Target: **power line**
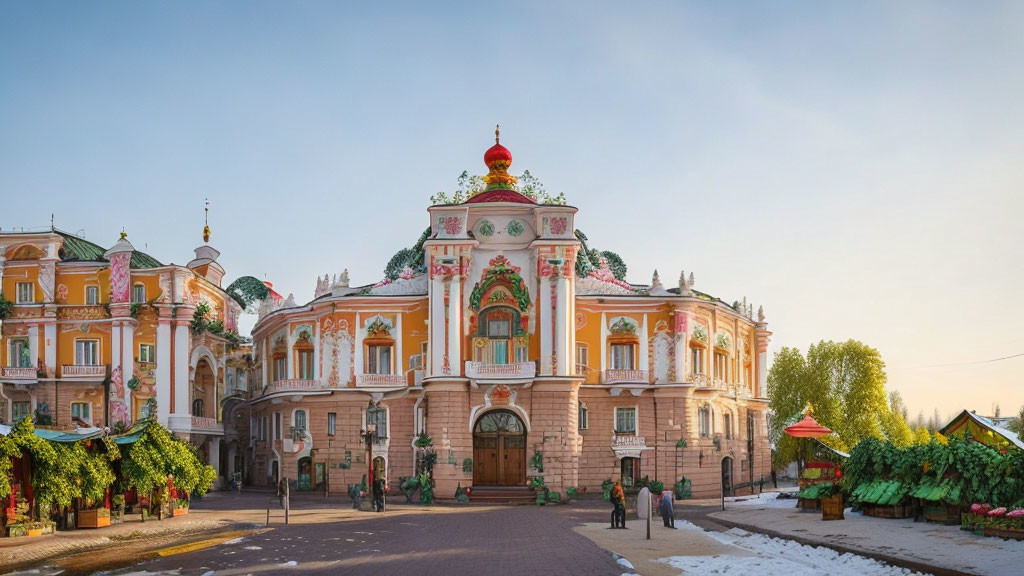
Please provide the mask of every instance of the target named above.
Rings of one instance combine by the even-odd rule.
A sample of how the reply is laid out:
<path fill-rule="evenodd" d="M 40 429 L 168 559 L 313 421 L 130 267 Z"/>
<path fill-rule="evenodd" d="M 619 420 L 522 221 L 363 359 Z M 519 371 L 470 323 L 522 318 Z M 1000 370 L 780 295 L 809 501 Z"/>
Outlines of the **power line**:
<path fill-rule="evenodd" d="M 1024 352 L 1019 353 L 1003 357 L 985 360 L 977 361 L 944 364 L 920 366 L 919 368 L 928 368 L 949 367 L 984 364 L 992 363 L 1024 356 Z"/>

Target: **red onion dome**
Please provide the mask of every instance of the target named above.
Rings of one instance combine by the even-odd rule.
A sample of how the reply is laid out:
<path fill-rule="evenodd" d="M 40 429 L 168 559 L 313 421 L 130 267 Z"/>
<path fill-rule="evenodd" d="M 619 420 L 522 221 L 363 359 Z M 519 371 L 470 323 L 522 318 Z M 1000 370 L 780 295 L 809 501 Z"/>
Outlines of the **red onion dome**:
<path fill-rule="evenodd" d="M 485 152 L 484 159 L 485 164 L 490 167 L 496 162 L 503 162 L 506 167 L 511 164 L 512 156 L 510 151 L 499 143 L 497 143 Z"/>

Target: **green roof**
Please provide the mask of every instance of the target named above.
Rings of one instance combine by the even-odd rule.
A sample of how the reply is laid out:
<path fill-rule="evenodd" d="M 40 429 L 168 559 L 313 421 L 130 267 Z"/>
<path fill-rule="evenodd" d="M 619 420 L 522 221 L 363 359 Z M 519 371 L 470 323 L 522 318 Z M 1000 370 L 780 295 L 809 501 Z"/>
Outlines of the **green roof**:
<path fill-rule="evenodd" d="M 98 245 L 77 236 L 59 231 L 54 231 L 64 239 L 63 245 L 60 256 L 62 261 L 78 261 L 103 262 L 107 260 L 103 256 L 105 249 Z"/>
<path fill-rule="evenodd" d="M 57 230 L 53 231 L 65 239 L 60 255 L 62 261 L 101 262 L 108 261 L 104 257 L 106 249 L 94 243 L 74 235 Z M 144 269 L 162 267 L 161 263 L 151 256 L 136 249 L 131 256 L 130 265 L 132 269 Z"/>

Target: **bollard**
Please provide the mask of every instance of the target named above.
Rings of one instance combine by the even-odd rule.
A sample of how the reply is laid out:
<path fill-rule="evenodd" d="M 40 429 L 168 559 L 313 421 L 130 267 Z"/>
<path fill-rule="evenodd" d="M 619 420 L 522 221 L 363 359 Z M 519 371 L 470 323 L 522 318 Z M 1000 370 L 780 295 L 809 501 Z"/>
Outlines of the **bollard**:
<path fill-rule="evenodd" d="M 285 524 L 288 525 L 289 524 L 290 502 L 290 484 L 286 478 L 285 481 L 285 494 L 284 505 Z"/>

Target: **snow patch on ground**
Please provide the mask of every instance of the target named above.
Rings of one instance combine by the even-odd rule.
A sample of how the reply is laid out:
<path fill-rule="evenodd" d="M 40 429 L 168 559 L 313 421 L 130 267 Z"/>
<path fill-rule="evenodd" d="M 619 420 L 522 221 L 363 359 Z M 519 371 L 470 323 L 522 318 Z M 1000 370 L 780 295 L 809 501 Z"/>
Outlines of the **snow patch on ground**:
<path fill-rule="evenodd" d="M 262 547 L 258 546 L 251 545 L 249 546 L 245 546 L 244 549 L 247 550 L 254 550 L 252 551 L 258 550 L 262 550 Z"/>
<path fill-rule="evenodd" d="M 234 539 L 226 541 L 221 544 L 226 545 L 232 545 L 239 544 L 247 540 L 246 539 L 245 537 L 239 537 Z"/>
<path fill-rule="evenodd" d="M 741 507 L 772 508 L 796 508 L 796 499 L 782 499 L 778 498 L 780 492 L 770 492 L 754 495 L 725 498 L 726 509 Z"/>
<path fill-rule="evenodd" d="M 293 560 L 282 563 L 282 566 L 292 567 L 297 566 L 297 562 Z"/>
<path fill-rule="evenodd" d="M 634 567 L 628 559 L 619 557 L 617 560 L 617 564 L 629 570 L 634 570 Z"/>
<path fill-rule="evenodd" d="M 723 544 L 736 548 L 737 555 L 691 556 L 676 556 L 659 560 L 690 574 L 710 574 L 744 576 L 755 574 L 767 576 L 819 576 L 824 573 L 834 576 L 927 576 L 907 569 L 891 566 L 863 556 L 839 553 L 828 548 L 808 546 L 794 541 L 774 538 L 734 528 L 724 532 L 707 532 L 708 536 Z M 683 523 L 677 521 L 677 526 Z"/>

